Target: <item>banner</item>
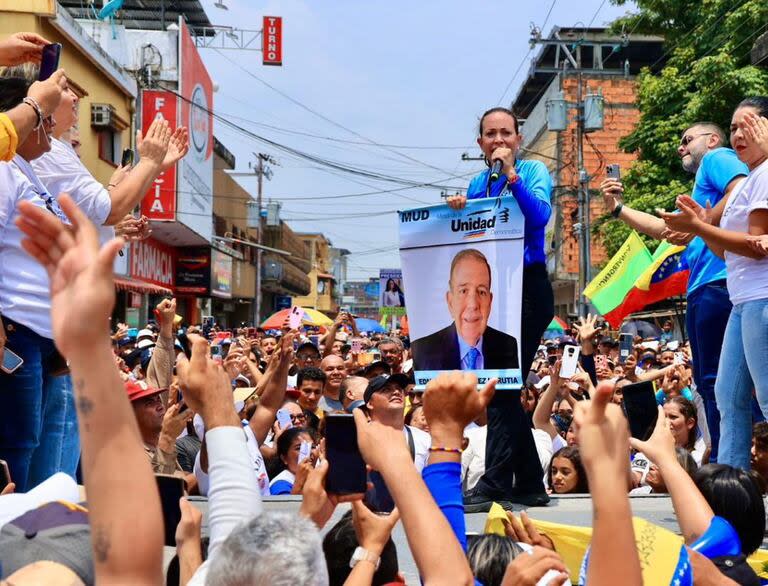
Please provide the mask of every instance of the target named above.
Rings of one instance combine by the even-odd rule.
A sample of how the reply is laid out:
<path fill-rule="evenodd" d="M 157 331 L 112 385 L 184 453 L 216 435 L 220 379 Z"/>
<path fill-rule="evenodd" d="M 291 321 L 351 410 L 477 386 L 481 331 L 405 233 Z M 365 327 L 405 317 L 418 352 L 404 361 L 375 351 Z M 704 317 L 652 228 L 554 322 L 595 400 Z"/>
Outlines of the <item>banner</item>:
<path fill-rule="evenodd" d="M 158 175 L 142 200 L 141 205 L 141 213 L 151 220 L 164 221 L 174 221 L 176 209 L 176 165 L 172 166 Z M 152 122 L 157 118 L 168 121 L 171 128 L 177 128 L 177 97 L 168 91 L 142 90 L 142 131 L 145 136 Z"/>
<path fill-rule="evenodd" d="M 264 16 L 263 20 L 262 41 L 263 65 L 282 66 L 282 17 Z"/>
<path fill-rule="evenodd" d="M 182 16 L 179 16 L 179 36 L 181 113 L 179 124 L 188 128 L 189 132 L 190 151 L 178 164 L 178 190 L 177 209 L 178 219 L 209 242 L 212 236 L 213 147 L 213 117 L 209 112 L 213 110 L 213 84 Z"/>
<path fill-rule="evenodd" d="M 442 371 L 469 370 L 476 372 L 480 386 L 495 376 L 499 378 L 497 389 L 520 389 L 524 381 L 520 369 L 520 348 L 524 218 L 514 197 L 509 196 L 501 198 L 469 200 L 465 209 L 457 211 L 441 205 L 399 212 L 400 252 L 404 286 L 408 292 L 409 327 L 417 388 L 422 388 Z"/>
<path fill-rule="evenodd" d="M 232 257 L 215 249 L 211 249 L 211 277 L 210 292 L 212 296 L 223 298 L 232 298 L 232 287 L 233 261 Z"/>
<path fill-rule="evenodd" d="M 198 248 L 187 248 L 178 250 L 176 269 L 176 293 L 182 295 L 194 294 L 206 297 L 210 291 L 211 269 L 211 249 L 204 247 Z"/>
<path fill-rule="evenodd" d="M 151 238 L 141 241 L 134 241 L 130 243 L 130 276 L 134 278 L 170 289 L 174 289 L 174 248 Z"/>
<path fill-rule="evenodd" d="M 402 273 L 401 269 L 380 269 L 379 302 L 380 313 L 384 316 L 399 315 L 404 315 L 406 311 L 405 306 L 405 299 L 402 280 Z"/>

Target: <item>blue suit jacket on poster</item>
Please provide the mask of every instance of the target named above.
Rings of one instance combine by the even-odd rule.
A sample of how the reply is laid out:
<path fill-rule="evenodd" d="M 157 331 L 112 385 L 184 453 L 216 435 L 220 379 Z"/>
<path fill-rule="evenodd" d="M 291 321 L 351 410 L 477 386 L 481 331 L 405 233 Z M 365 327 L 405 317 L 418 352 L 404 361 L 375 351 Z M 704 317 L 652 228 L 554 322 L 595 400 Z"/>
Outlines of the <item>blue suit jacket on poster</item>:
<path fill-rule="evenodd" d="M 461 370 L 461 359 L 457 333 L 454 322 L 449 326 L 437 332 L 414 341 L 411 345 L 415 370 Z M 512 336 L 487 326 L 483 336 L 482 344 L 484 363 L 484 369 L 508 369 L 519 368 L 517 340 Z"/>

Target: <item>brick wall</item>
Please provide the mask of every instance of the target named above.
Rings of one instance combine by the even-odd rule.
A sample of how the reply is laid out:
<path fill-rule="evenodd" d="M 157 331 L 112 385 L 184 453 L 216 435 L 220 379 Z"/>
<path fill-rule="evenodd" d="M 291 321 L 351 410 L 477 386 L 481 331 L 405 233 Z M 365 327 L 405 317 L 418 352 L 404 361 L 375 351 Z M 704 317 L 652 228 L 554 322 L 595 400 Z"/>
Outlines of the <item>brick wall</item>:
<path fill-rule="evenodd" d="M 604 78 L 584 80 L 583 95 L 601 88 L 605 100 L 604 129 L 587 134 L 584 143 L 584 167 L 593 178 L 590 183 L 591 194 L 590 215 L 593 222 L 606 213 L 598 188 L 605 175 L 605 164 L 620 164 L 623 173 L 630 167 L 636 158 L 634 154 L 627 154 L 618 148 L 618 141 L 631 132 L 639 120 L 639 112 L 636 107 L 636 81 L 620 77 L 604 77 Z M 558 188 L 555 192 L 557 198 L 555 211 L 558 215 L 555 224 L 558 233 L 553 234 L 558 248 L 557 269 L 565 273 L 579 274 L 579 252 L 578 241 L 573 232 L 573 223 L 579 219 L 573 214 L 577 207 L 575 191 L 578 185 L 577 156 L 575 136 L 575 124 L 572 120 L 567 130 L 560 135 Z M 607 259 L 605 251 L 598 239 L 593 238 L 591 242 L 592 262 L 593 267 L 601 266 Z M 563 82 L 563 90 L 568 101 L 576 101 L 577 82 L 575 77 L 566 77 Z"/>

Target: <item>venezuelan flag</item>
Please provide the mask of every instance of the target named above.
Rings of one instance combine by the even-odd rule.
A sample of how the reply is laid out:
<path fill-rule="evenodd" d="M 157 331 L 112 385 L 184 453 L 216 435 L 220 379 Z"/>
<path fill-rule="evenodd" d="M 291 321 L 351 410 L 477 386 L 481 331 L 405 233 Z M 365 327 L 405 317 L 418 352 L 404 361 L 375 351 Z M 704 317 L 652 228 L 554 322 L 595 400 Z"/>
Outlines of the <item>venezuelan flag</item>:
<path fill-rule="evenodd" d="M 684 295 L 686 291 L 690 270 L 684 255 L 685 247 L 671 244 L 665 241 L 660 244 L 652 256 L 652 262 L 635 281 L 634 285 L 620 305 L 603 316 L 611 325 L 619 325 L 626 316 L 651 304 L 678 295 Z"/>

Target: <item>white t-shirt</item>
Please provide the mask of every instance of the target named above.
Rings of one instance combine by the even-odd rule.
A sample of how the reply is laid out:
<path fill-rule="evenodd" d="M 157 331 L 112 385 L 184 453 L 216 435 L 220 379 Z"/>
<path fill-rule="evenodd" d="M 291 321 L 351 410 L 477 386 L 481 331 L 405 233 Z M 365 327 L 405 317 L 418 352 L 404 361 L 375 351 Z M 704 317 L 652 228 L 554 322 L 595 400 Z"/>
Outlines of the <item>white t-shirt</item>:
<path fill-rule="evenodd" d="M 748 233 L 749 216 L 754 210 L 768 210 L 768 160 L 753 170 L 745 180 L 735 187 L 723 211 L 720 227 L 730 231 Z M 731 302 L 735 305 L 754 300 L 768 298 L 768 258 L 754 259 L 726 251 L 725 256 L 727 275 L 727 285 Z"/>
<path fill-rule="evenodd" d="M 24 236 L 14 222 L 19 216 L 17 208 L 20 201 L 27 201 L 48 213 L 48 207 L 63 221 L 69 223 L 55 198 L 51 197 L 26 160 L 17 154 L 9 163 L 0 163 L 0 184 L 2 191 L 0 198 L 0 314 L 28 327 L 40 336 L 53 339 L 50 316 L 50 296 L 49 279 L 43 266 L 21 248 L 21 241 Z"/>
<path fill-rule="evenodd" d="M 104 225 L 111 211 L 111 199 L 109 193 L 105 187 L 93 177 L 69 144 L 51 137 L 51 150 L 32 162 L 31 165 L 41 182 L 55 198 L 62 192 L 68 192 L 77 203 L 81 210 L 98 226 Z"/>
<path fill-rule="evenodd" d="M 270 496 L 270 481 L 267 473 L 266 466 L 257 441 L 250 426 L 247 423 L 243 428 L 246 438 L 246 446 L 251 459 L 253 463 L 253 470 L 256 481 L 262 496 Z M 193 470 L 199 486 L 199 491 L 202 496 L 207 496 L 209 487 L 209 475 L 203 471 L 200 462 L 200 452 L 198 452 L 195 461 Z"/>
<path fill-rule="evenodd" d="M 403 431 L 406 437 L 406 442 L 408 439 L 408 435 L 406 428 L 411 430 L 414 444 L 414 462 L 417 469 L 420 473 L 427 464 L 429 453 L 429 449 L 431 446 L 431 436 L 427 433 L 417 428 L 410 426 L 404 426 Z"/>

